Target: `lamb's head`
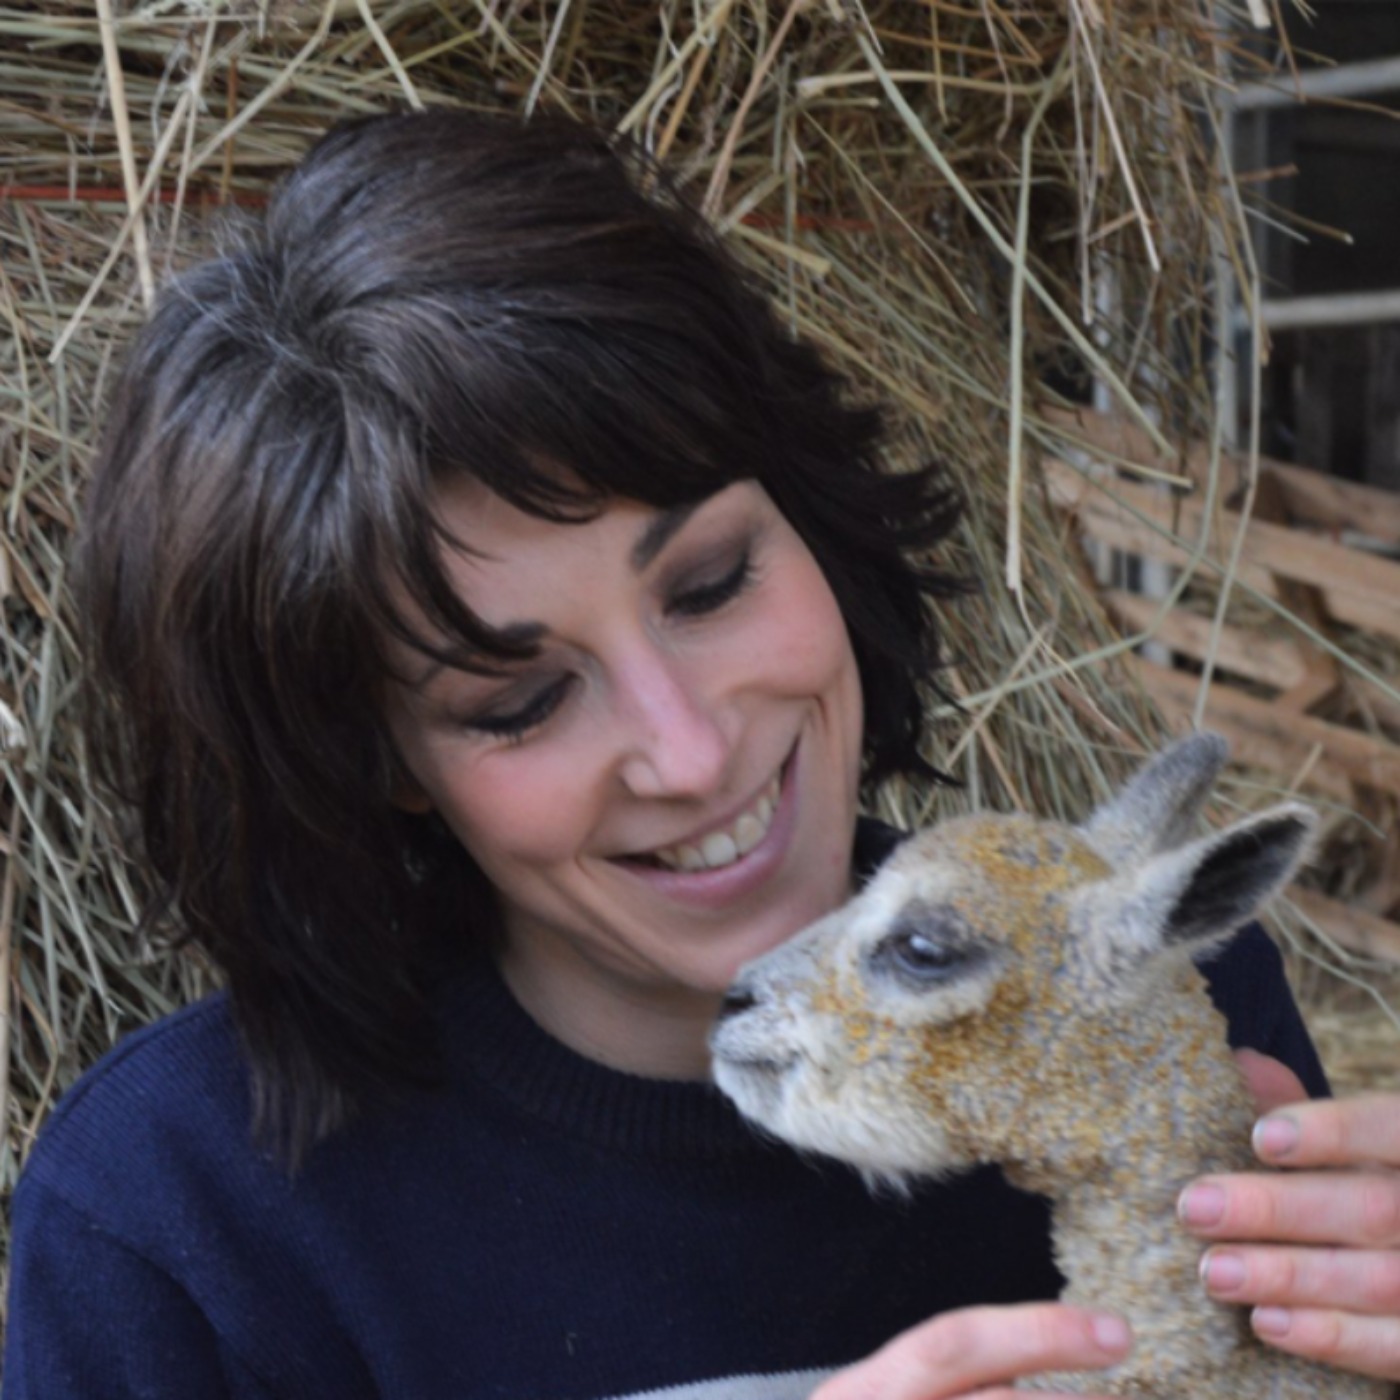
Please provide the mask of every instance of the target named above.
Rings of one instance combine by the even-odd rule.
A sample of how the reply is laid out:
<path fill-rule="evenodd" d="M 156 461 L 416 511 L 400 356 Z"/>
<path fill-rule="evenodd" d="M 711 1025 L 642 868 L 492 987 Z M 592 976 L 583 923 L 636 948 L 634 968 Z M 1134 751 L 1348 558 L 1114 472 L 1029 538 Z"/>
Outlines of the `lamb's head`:
<path fill-rule="evenodd" d="M 1172 746 L 1079 828 L 1017 816 L 974 816 L 953 820 L 909 838 L 856 899 L 740 972 L 711 1039 L 716 1081 L 746 1115 L 790 1143 L 849 1161 L 874 1179 L 955 1170 L 990 1160 L 1024 1164 L 1072 1154 L 1092 1139 L 1106 1092 L 1129 1092 L 1133 1065 L 1123 1032 L 1161 1022 L 1169 1055 L 1173 997 L 1200 998 L 1189 955 L 1227 937 L 1285 882 L 1303 855 L 1313 820 L 1307 808 L 1279 806 L 1193 843 L 1185 840 L 1225 757 L 1224 743 L 1200 734 Z"/>

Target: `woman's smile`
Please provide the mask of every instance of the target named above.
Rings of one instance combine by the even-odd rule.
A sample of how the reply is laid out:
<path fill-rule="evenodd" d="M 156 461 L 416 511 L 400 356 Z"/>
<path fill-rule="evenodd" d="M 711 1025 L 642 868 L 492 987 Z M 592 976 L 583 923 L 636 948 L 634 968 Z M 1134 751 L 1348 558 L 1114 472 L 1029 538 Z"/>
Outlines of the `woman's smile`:
<path fill-rule="evenodd" d="M 781 776 L 776 774 L 759 795 L 737 817 L 718 822 L 703 832 L 696 833 L 675 844 L 658 848 L 633 858 L 659 865 L 670 870 L 694 871 L 719 869 L 731 864 L 760 844 L 770 828 L 781 791 Z"/>
<path fill-rule="evenodd" d="M 748 892 L 759 890 L 781 863 L 790 846 L 795 830 L 796 756 L 795 752 L 736 818 L 712 825 L 679 843 L 618 861 L 634 877 L 644 881 L 664 898 L 722 910 Z"/>
<path fill-rule="evenodd" d="M 840 611 L 813 556 L 761 487 L 740 481 L 693 507 L 671 512 L 619 501 L 583 523 L 554 523 L 522 512 L 478 486 L 459 487 L 441 497 L 442 523 L 460 545 L 445 561 L 460 598 L 490 627 L 538 639 L 530 654 L 489 676 L 434 666 L 418 685 L 397 685 L 388 710 L 394 737 L 409 775 L 403 806 L 439 813 L 499 892 L 506 938 L 502 969 L 518 997 L 548 1030 L 596 1058 L 657 1070 L 651 1047 L 638 1054 L 637 1026 L 654 1013 L 659 1035 L 685 1040 L 676 1072 L 704 1073 L 704 1031 L 735 969 L 833 908 L 846 895 L 859 780 L 863 716 L 857 667 Z M 408 675 L 423 661 L 402 653 L 395 670 Z"/>

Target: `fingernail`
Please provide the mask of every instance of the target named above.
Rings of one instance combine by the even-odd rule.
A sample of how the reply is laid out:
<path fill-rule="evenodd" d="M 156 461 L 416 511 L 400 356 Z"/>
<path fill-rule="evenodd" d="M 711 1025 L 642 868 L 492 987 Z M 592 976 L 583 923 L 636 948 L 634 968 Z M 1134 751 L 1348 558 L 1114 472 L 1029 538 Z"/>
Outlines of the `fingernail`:
<path fill-rule="evenodd" d="M 1225 1191 L 1218 1186 L 1209 1183 L 1193 1185 L 1185 1190 L 1177 1203 L 1179 1218 L 1185 1225 L 1193 1227 L 1209 1227 L 1219 1224 L 1224 1217 L 1226 1202 Z"/>
<path fill-rule="evenodd" d="M 1246 1271 L 1243 1260 L 1236 1254 L 1211 1250 L 1202 1260 L 1201 1277 L 1208 1291 L 1214 1294 L 1225 1294 L 1237 1292 L 1245 1283 Z"/>
<path fill-rule="evenodd" d="M 1285 1116 L 1268 1116 L 1258 1121 L 1253 1129 L 1252 1138 L 1254 1149 L 1261 1158 L 1273 1159 L 1287 1156 L 1297 1148 L 1300 1138 L 1300 1129 L 1295 1120 Z"/>
<path fill-rule="evenodd" d="M 1251 1319 L 1254 1329 L 1265 1336 L 1274 1337 L 1286 1336 L 1291 1324 L 1291 1314 L 1289 1310 L 1276 1307 L 1261 1307 L 1253 1310 Z"/>
<path fill-rule="evenodd" d="M 1103 1351 L 1115 1354 L 1127 1351 L 1132 1341 L 1131 1331 L 1126 1321 L 1117 1315 L 1107 1314 L 1094 1315 L 1091 1324 L 1091 1330 L 1096 1343 Z"/>

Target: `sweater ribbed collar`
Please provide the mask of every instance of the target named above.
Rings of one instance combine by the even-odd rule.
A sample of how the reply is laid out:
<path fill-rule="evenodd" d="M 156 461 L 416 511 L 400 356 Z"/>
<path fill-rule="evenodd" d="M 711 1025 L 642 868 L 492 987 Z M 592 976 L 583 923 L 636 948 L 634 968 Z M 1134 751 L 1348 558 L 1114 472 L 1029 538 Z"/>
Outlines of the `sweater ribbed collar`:
<path fill-rule="evenodd" d="M 455 1081 L 464 1076 L 504 1098 L 517 1111 L 544 1127 L 607 1151 L 704 1159 L 773 1153 L 779 1149 L 752 1129 L 711 1083 L 653 1079 L 613 1069 L 583 1057 L 547 1033 L 517 1003 L 490 958 L 481 957 L 461 970 L 446 993 L 444 1039 L 450 1071 Z M 857 829 L 852 866 L 862 883 L 902 839 L 902 833 L 873 819 L 861 818 Z"/>

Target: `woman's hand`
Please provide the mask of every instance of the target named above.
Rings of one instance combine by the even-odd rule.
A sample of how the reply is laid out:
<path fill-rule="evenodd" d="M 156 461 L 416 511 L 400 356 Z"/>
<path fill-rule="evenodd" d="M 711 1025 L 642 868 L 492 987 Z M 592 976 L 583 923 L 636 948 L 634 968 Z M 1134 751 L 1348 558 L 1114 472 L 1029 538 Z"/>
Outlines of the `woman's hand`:
<path fill-rule="evenodd" d="M 1251 1322 L 1258 1336 L 1281 1349 L 1383 1379 L 1400 1378 L 1400 1095 L 1384 1094 L 1308 1102 L 1300 1083 L 1283 1065 L 1251 1051 L 1237 1056 L 1265 1115 L 1254 1129 L 1254 1148 L 1261 1161 L 1286 1170 L 1277 1174 L 1240 1174 L 1200 1179 L 1181 1194 L 1180 1213 L 1184 1226 L 1203 1239 L 1218 1241 L 1204 1256 L 1201 1275 L 1210 1294 L 1221 1301 L 1254 1305 Z"/>
<path fill-rule="evenodd" d="M 865 1360 L 838 1372 L 814 1392 L 810 1400 L 1011 1400 L 1010 1382 L 1017 1378 L 1050 1371 L 1085 1371 L 1105 1368 L 1123 1360 L 1131 1348 L 1131 1336 L 1126 1323 L 1118 1316 L 1052 1303 L 969 1308 L 946 1313 L 905 1332 Z M 1055 1392 L 1041 1392 L 1047 1400 L 1055 1400 Z"/>

